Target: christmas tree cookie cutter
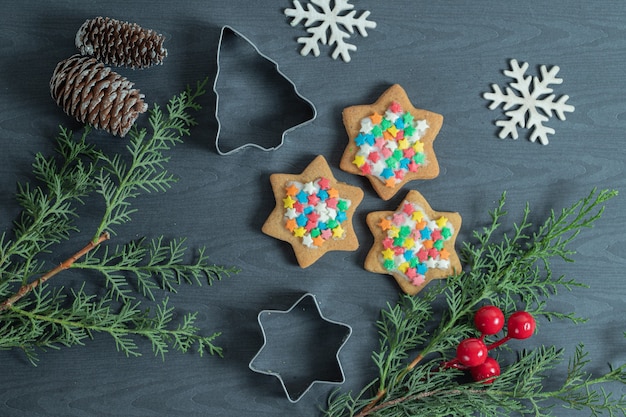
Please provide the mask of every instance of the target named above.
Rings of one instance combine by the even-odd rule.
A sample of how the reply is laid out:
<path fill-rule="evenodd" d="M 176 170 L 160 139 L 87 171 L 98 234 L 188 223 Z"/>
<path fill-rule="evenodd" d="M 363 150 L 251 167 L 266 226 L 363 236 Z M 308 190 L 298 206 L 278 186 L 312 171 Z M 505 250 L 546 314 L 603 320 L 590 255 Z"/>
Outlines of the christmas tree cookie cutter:
<path fill-rule="evenodd" d="M 216 96 L 215 109 L 215 117 L 217 121 L 217 132 L 215 142 L 216 152 L 221 155 L 229 155 L 246 148 L 254 148 L 264 151 L 272 151 L 281 147 L 287 134 L 293 130 L 311 122 L 317 117 L 317 110 L 312 102 L 300 94 L 296 86 L 280 69 L 278 63 L 260 51 L 254 43 L 241 33 L 230 26 L 226 25 L 221 28 L 217 51 L 217 70 L 213 86 L 213 90 Z M 226 148 L 225 141 L 233 144 Z"/>
<path fill-rule="evenodd" d="M 346 380 L 339 357 L 339 353 L 352 333 L 352 329 L 349 325 L 326 318 L 322 313 L 315 295 L 307 292 L 287 310 L 263 310 L 258 315 L 258 320 L 264 340 L 263 345 L 248 365 L 253 372 L 277 377 L 289 401 L 296 404 L 315 384 L 341 384 Z"/>

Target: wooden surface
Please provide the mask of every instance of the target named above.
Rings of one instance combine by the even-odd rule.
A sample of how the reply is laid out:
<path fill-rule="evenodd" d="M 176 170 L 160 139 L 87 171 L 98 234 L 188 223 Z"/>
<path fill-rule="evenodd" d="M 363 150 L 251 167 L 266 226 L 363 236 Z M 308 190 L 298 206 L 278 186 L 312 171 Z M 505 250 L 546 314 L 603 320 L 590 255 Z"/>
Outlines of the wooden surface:
<path fill-rule="evenodd" d="M 459 243 L 489 221 L 487 213 L 506 189 L 511 222 L 520 216 L 525 201 L 530 202 L 536 220 L 577 200 L 595 187 L 617 189 L 623 194 L 611 201 L 602 220 L 575 241 L 575 264 L 558 264 L 557 272 L 588 283 L 590 289 L 561 293 L 552 301 L 557 309 L 590 318 L 588 324 L 541 323 L 538 335 L 527 343 L 562 346 L 569 357 L 579 341 L 589 349 L 592 369 L 605 372 L 608 363 L 625 362 L 624 321 L 626 246 L 625 158 L 626 104 L 626 4 L 623 0 L 483 1 L 358 1 L 356 10 L 369 10 L 377 26 L 367 37 L 353 36 L 357 48 L 350 63 L 332 60 L 327 46 L 318 58 L 300 56 L 296 38 L 305 34 L 302 27 L 291 28 L 282 12 L 292 2 L 251 0 L 155 2 L 72 0 L 50 2 L 27 0 L 3 5 L 0 15 L 0 226 L 7 231 L 20 211 L 13 197 L 17 182 L 31 180 L 30 165 L 36 152 L 50 153 L 58 124 L 78 128 L 51 100 L 47 85 L 56 63 L 74 53 L 74 33 L 85 19 L 101 15 L 131 21 L 167 34 L 169 55 L 163 66 L 141 71 L 122 70 L 151 101 L 162 104 L 189 83 L 215 74 L 217 42 L 222 25 L 231 25 L 253 41 L 262 52 L 272 58 L 318 110 L 316 121 L 287 134 L 283 148 L 269 154 L 253 149 L 222 157 L 215 151 L 215 96 L 210 92 L 200 100 L 204 106 L 191 138 L 171 152 L 170 170 L 181 179 L 170 192 L 139 197 L 133 222 L 117 230 L 119 244 L 141 236 L 186 236 L 191 247 L 206 245 L 214 263 L 240 266 L 243 272 L 212 287 L 182 287 L 170 302 L 184 311 L 199 311 L 199 325 L 208 332 L 223 330 L 224 359 L 172 352 L 164 362 L 151 356 L 148 342 L 141 342 L 145 355 L 131 360 L 116 351 L 112 339 L 99 335 L 84 346 L 42 353 L 40 366 L 33 368 L 19 351 L 0 352 L 0 416 L 295 416 L 317 416 L 330 388 L 316 385 L 297 405 L 288 403 L 277 380 L 249 371 L 248 363 L 263 342 L 256 318 L 262 309 L 287 309 L 305 292 L 316 294 L 325 317 L 351 325 L 354 332 L 340 355 L 347 379 L 342 389 L 357 390 L 376 375 L 369 355 L 378 346 L 374 323 L 385 304 L 397 300 L 398 288 L 392 277 L 367 273 L 361 266 L 372 242 L 364 220 L 369 211 L 395 209 L 405 191 L 386 203 L 376 196 L 367 181 L 337 169 L 347 139 L 341 121 L 341 110 L 348 105 L 372 103 L 392 83 L 405 87 L 414 105 L 444 115 L 444 123 L 435 145 L 442 173 L 434 180 L 410 183 L 405 189 L 419 189 L 436 211 L 457 211 L 464 217 Z M 331 252 L 305 271 L 298 267 L 289 245 L 261 234 L 261 227 L 274 204 L 268 176 L 274 172 L 300 173 L 317 154 L 326 156 L 338 180 L 363 187 L 365 195 L 354 222 L 362 246 L 357 252 Z M 560 65 L 563 84 L 555 87 L 557 96 L 567 94 L 577 110 L 562 121 L 552 118 L 547 124 L 557 130 L 547 147 L 527 141 L 525 130 L 519 140 L 498 140 L 494 121 L 503 117 L 501 110 L 490 111 L 482 95 L 494 83 L 503 86 L 510 81 L 502 72 L 513 58 L 530 64 L 529 73 L 535 75 L 540 65 Z M 97 133 L 93 139 L 108 152 L 123 152 L 124 141 Z M 56 249 L 50 261 L 59 262 L 80 245 L 75 241 Z M 243 113 L 258 103 L 233 97 L 229 104 Z M 88 236 L 97 212 L 86 212 L 81 227 Z M 78 276 L 54 277 L 58 285 L 70 285 Z M 577 415 L 569 410 L 557 410 L 559 416 Z M 556 369 L 554 379 L 563 377 L 563 369 Z M 259 78 L 251 71 L 250 82 Z"/>

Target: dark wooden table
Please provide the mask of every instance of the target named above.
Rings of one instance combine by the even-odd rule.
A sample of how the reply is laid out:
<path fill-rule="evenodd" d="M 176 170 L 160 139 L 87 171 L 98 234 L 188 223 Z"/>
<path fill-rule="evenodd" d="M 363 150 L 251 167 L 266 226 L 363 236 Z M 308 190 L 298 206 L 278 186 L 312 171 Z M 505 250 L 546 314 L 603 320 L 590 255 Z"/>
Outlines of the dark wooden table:
<path fill-rule="evenodd" d="M 140 341 L 143 357 L 127 359 L 107 336 L 99 335 L 84 346 L 43 353 L 38 367 L 31 366 L 20 351 L 0 351 L 0 416 L 316 416 L 330 389 L 317 385 L 297 404 L 288 403 L 276 379 L 251 372 L 247 364 L 263 343 L 256 316 L 263 309 L 287 309 L 306 291 L 316 295 L 326 317 L 351 325 L 354 332 L 341 354 L 347 380 L 342 389 L 357 390 L 376 375 L 369 355 L 378 346 L 374 323 L 381 308 L 397 299 L 399 288 L 390 277 L 368 273 L 361 266 L 373 240 L 364 222 L 369 211 L 395 209 L 408 189 L 418 189 L 436 210 L 461 212 L 464 224 L 458 241 L 471 239 L 471 231 L 489 222 L 488 212 L 506 189 L 511 222 L 519 217 L 527 200 L 537 221 L 577 200 L 595 187 L 625 190 L 626 69 L 626 4 L 621 0 L 571 0 L 499 2 L 355 1 L 357 10 L 370 10 L 377 27 L 350 39 L 358 47 L 349 63 L 330 59 L 331 49 L 322 45 L 320 57 L 300 56 L 296 38 L 306 33 L 301 25 L 292 29 L 283 13 L 291 1 L 70 1 L 23 1 L 4 4 L 0 18 L 0 229 L 8 230 L 19 211 L 14 197 L 17 182 L 32 180 L 30 165 L 36 152 L 50 153 L 58 124 L 78 129 L 80 125 L 64 115 L 49 96 L 48 83 L 56 63 L 74 53 L 74 34 L 85 19 L 101 15 L 138 23 L 166 34 L 169 54 L 163 66 L 144 70 L 122 70 L 146 95 L 148 102 L 163 104 L 186 85 L 216 73 L 216 50 L 221 27 L 230 24 L 257 45 L 317 108 L 316 120 L 287 134 L 283 147 L 269 154 L 253 149 L 222 157 L 216 153 L 215 97 L 210 90 L 201 100 L 204 107 L 190 138 L 171 152 L 170 170 L 180 181 L 167 193 L 141 196 L 135 203 L 139 210 L 131 223 L 120 228 L 115 239 L 122 243 L 141 236 L 187 237 L 190 248 L 205 245 L 214 263 L 240 266 L 243 272 L 211 287 L 181 287 L 170 302 L 185 311 L 199 311 L 198 324 L 208 332 L 222 330 L 223 359 L 171 352 L 164 361 L 152 356 L 148 341 Z M 555 308 L 589 318 L 588 324 L 543 323 L 529 345 L 560 345 L 569 357 L 579 341 L 587 346 L 594 371 L 605 371 L 608 364 L 626 361 L 624 334 L 626 243 L 626 204 L 622 195 L 611 201 L 601 221 L 575 241 L 575 264 L 558 264 L 558 271 L 588 284 L 590 289 L 560 293 L 553 301 Z M 341 121 L 341 110 L 348 105 L 372 103 L 390 84 L 401 83 L 415 106 L 445 115 L 443 127 L 435 143 L 442 173 L 434 180 L 412 182 L 387 203 L 376 196 L 367 181 L 337 169 L 347 139 Z M 261 233 L 261 226 L 274 205 L 268 176 L 274 172 L 299 173 L 319 153 L 327 158 L 339 180 L 362 187 L 366 194 L 353 222 L 362 247 L 356 252 L 331 252 L 305 271 L 299 268 L 289 246 Z M 494 120 L 503 118 L 502 110 L 490 111 L 483 96 L 493 82 L 503 87 L 511 80 L 503 74 L 511 58 L 530 63 L 528 74 L 537 75 L 540 65 L 559 65 L 563 84 L 554 86 L 556 96 L 567 94 L 576 109 L 564 122 L 553 117 L 546 123 L 556 130 L 547 146 L 529 142 L 524 129 L 519 140 L 499 140 Z M 234 97 L 225 100 L 235 113 L 284 103 L 268 88 L 267 105 Z M 109 152 L 123 152 L 124 140 L 95 133 L 96 141 Z M 249 72 L 234 86 L 258 85 L 268 69 L 245 68 Z M 75 243 L 57 248 L 50 261 L 59 261 L 72 252 Z M 77 276 L 55 277 L 57 285 L 73 285 Z M 89 232 L 91 216 L 86 212 L 84 231 Z M 576 415 L 568 410 L 557 410 L 559 417 Z"/>

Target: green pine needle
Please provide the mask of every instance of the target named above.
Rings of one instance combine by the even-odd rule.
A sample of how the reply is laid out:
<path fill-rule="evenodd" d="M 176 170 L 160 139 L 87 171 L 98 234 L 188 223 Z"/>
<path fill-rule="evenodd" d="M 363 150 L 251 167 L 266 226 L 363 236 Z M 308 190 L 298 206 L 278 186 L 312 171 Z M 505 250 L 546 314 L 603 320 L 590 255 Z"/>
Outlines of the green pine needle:
<path fill-rule="evenodd" d="M 167 191 L 176 180 L 165 168 L 170 158 L 165 153 L 182 140 L 196 123 L 190 112 L 200 110 L 196 99 L 205 93 L 207 79 L 169 100 L 165 113 L 156 104 L 149 112 L 149 129 L 133 128 L 129 134 L 128 155 L 107 155 L 88 142 L 89 127 L 78 137 L 62 126 L 56 139 L 58 155 L 49 157 L 37 153 L 32 171 L 37 182 L 18 184 L 17 200 L 23 211 L 11 230 L 0 234 L 0 349 L 22 349 L 32 363 L 37 364 L 37 351 L 84 344 L 97 333 L 109 334 L 118 350 L 129 356 L 141 355 L 140 338 L 148 340 L 155 355 L 163 357 L 171 350 L 186 352 L 194 348 L 201 354 L 222 355 L 222 350 L 216 343 L 219 332 L 204 336 L 196 325 L 196 313 L 181 314 L 165 300 L 157 304 L 157 291 L 175 292 L 178 285 L 212 283 L 237 272 L 237 268 L 227 268 L 211 264 L 204 247 L 192 253 L 186 246 L 185 239 L 144 238 L 121 245 L 109 246 L 107 241 L 117 225 L 128 222 L 137 211 L 131 204 L 139 194 Z M 98 195 L 104 200 L 105 208 L 93 238 L 84 248 L 59 265 L 52 267 L 41 259 L 42 255 L 52 253 L 57 244 L 70 240 L 78 229 L 77 207 Z M 77 289 L 58 287 L 49 282 L 54 276 L 70 268 L 93 281 L 94 276 L 102 276 L 101 286 L 105 291 L 88 292 L 84 284 Z"/>
<path fill-rule="evenodd" d="M 135 125 L 129 133 L 129 142 L 127 149 L 132 159 L 130 163 L 126 163 L 120 155 L 104 156 L 99 157 L 104 164 L 96 177 L 98 192 L 105 199 L 106 209 L 101 222 L 94 235 L 94 242 L 105 231 L 115 232 L 110 227 L 128 222 L 135 211 L 129 202 L 141 192 L 160 192 L 168 190 L 177 179 L 163 168 L 170 158 L 163 153 L 182 141 L 182 137 L 189 135 L 189 128 L 197 124 L 194 118 L 190 116 L 189 111 L 201 109 L 195 100 L 205 93 L 205 88 L 208 78 L 202 82 L 197 84 L 195 91 L 188 87 L 186 91 L 172 98 L 167 106 L 166 115 L 156 103 L 149 112 L 150 133 L 145 129 L 138 129 Z"/>
<path fill-rule="evenodd" d="M 203 247 L 199 250 L 193 263 L 185 263 L 185 259 L 188 252 L 184 239 L 175 239 L 167 242 L 162 236 L 148 242 L 144 239 L 130 242 L 121 247 L 116 247 L 111 252 L 109 246 L 99 247 L 88 253 L 82 262 L 76 262 L 71 266 L 74 269 L 99 271 L 105 278 L 107 286 L 117 300 L 121 299 L 126 301 L 134 298 L 134 287 L 138 288 L 144 297 L 154 300 L 156 290 L 176 291 L 176 286 L 182 283 L 201 285 L 204 280 L 210 285 L 215 281 L 237 272 L 236 268 L 225 268 L 210 263 Z"/>
<path fill-rule="evenodd" d="M 582 345 L 578 347 L 569 364 L 567 377 L 558 389 L 548 391 L 544 388 L 552 370 L 562 362 L 562 351 L 554 347 L 542 347 L 520 353 L 517 361 L 502 367 L 501 374 L 492 384 L 468 381 L 464 373 L 458 369 L 441 367 L 442 363 L 455 356 L 456 347 L 462 339 L 476 336 L 472 321 L 474 312 L 482 305 L 492 304 L 501 308 L 506 316 L 520 309 L 552 319 L 567 319 L 577 323 L 584 320 L 572 314 L 565 314 L 550 310 L 548 301 L 560 289 L 571 290 L 584 284 L 553 274 L 550 262 L 555 257 L 570 262 L 574 253 L 568 246 L 582 230 L 593 226 L 603 213 L 605 203 L 618 194 L 612 190 L 594 191 L 560 213 L 552 211 L 544 223 L 535 228 L 530 222 L 530 208 L 526 206 L 521 220 L 508 235 L 496 236 L 505 215 L 505 193 L 491 214 L 491 224 L 473 234 L 474 242 L 462 245 L 465 270 L 417 296 L 402 295 L 397 303 L 383 310 L 377 324 L 381 346 L 371 356 L 380 374 L 357 394 L 336 392 L 329 399 L 325 413 L 327 417 L 404 416 L 505 416 L 518 415 L 551 416 L 555 402 L 569 408 L 588 411 L 593 415 L 625 416 L 626 410 L 626 396 L 615 397 L 603 389 L 607 383 L 626 383 L 626 363 L 600 376 L 591 375 L 586 369 L 589 361 Z M 442 300 L 447 308 L 437 314 L 438 326 L 435 321 L 433 305 L 440 305 Z"/>

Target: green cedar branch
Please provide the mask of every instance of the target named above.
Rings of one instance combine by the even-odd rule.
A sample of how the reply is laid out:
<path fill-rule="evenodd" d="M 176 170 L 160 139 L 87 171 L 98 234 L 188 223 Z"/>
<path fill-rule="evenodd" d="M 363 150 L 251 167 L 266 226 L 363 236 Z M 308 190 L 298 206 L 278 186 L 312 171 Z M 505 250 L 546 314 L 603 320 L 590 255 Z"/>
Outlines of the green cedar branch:
<path fill-rule="evenodd" d="M 206 92 L 205 88 L 208 78 L 198 82 L 194 91 L 190 86 L 183 92 L 172 99 L 167 106 L 167 113 L 163 112 L 156 103 L 149 112 L 150 135 L 147 128 L 138 129 L 135 125 L 129 133 L 129 143 L 127 147 L 132 159 L 130 163 L 126 163 L 119 154 L 109 157 L 103 154 L 100 159 L 106 163 L 97 176 L 97 191 L 105 200 L 106 208 L 101 222 L 94 235 L 94 241 L 107 230 L 114 233 L 110 228 L 130 221 L 132 215 L 136 210 L 131 207 L 130 200 L 138 196 L 140 192 L 155 192 L 168 190 L 176 179 L 163 168 L 170 158 L 163 153 L 182 141 L 182 137 L 189 135 L 189 128 L 198 124 L 189 114 L 190 110 L 200 110 L 200 105 L 195 101 Z"/>
<path fill-rule="evenodd" d="M 91 241 L 84 247 L 69 258 L 37 279 L 27 284 L 21 286 L 19 290 L 12 296 L 8 298 L 0 304 L 0 312 L 4 311 L 10 308 L 23 297 L 40 285 L 44 283 L 61 272 L 68 269 L 79 259 L 84 256 L 90 251 L 111 237 L 106 231 L 95 241 Z"/>
<path fill-rule="evenodd" d="M 198 313 L 188 313 L 183 316 L 182 323 L 172 328 L 175 309 L 169 306 L 167 298 L 157 305 L 154 313 L 149 309 L 141 310 L 139 302 L 125 303 L 118 309 L 109 294 L 99 298 L 85 293 L 82 287 L 77 291 L 71 290 L 72 309 L 60 309 L 56 307 L 59 300 L 66 297 L 60 293 L 49 295 L 42 291 L 36 294 L 36 298 L 41 300 L 29 308 L 11 307 L 11 313 L 19 317 L 24 328 L 32 328 L 30 334 L 35 336 L 30 342 L 35 346 L 53 348 L 60 344 L 65 346 L 82 345 L 84 340 L 93 338 L 94 333 L 105 333 L 112 337 L 115 342 L 116 348 L 127 356 L 142 356 L 133 336 L 147 338 L 151 343 L 154 354 L 164 358 L 170 347 L 187 353 L 195 344 L 201 357 L 204 353 L 222 356 L 222 349 L 214 343 L 220 332 L 207 336 L 198 335 L 199 328 L 194 325 Z M 36 329 L 42 325 L 46 327 L 45 337 L 41 337 L 41 331 Z M 22 336 L 21 342 L 26 338 Z M 35 360 L 33 355 L 31 361 Z"/>
<path fill-rule="evenodd" d="M 472 320 L 474 312 L 483 304 L 495 304 L 508 315 L 520 309 L 552 319 L 566 319 L 578 323 L 584 320 L 574 315 L 550 310 L 547 301 L 561 289 L 585 287 L 582 283 L 554 274 L 550 262 L 555 257 L 571 263 L 574 252 L 569 246 L 582 230 L 592 227 L 604 212 L 605 203 L 618 194 L 615 190 L 594 190 L 585 197 L 559 212 L 551 211 L 544 223 L 536 227 L 531 224 L 529 205 L 525 207 L 521 222 L 515 224 L 511 233 L 496 236 L 507 213 L 504 209 L 505 193 L 491 214 L 491 224 L 473 234 L 475 243 L 466 242 L 463 246 L 465 270 L 417 296 L 403 295 L 395 305 L 388 305 L 377 322 L 380 348 L 371 355 L 380 375 L 357 394 L 338 392 L 330 396 L 326 411 L 326 416 L 341 417 L 439 415 L 465 415 L 506 416 L 515 414 L 543 416 L 552 415 L 547 403 L 556 401 L 575 409 L 586 409 L 594 415 L 625 415 L 626 397 L 615 398 L 604 390 L 605 383 L 626 383 L 626 365 L 611 369 L 604 375 L 594 376 L 586 372 L 586 354 L 580 345 L 568 367 L 568 376 L 559 389 L 544 390 L 550 371 L 562 361 L 562 352 L 553 347 L 541 347 L 520 354 L 517 361 L 505 367 L 492 384 L 467 383 L 458 369 L 441 369 L 441 362 L 449 359 L 462 339 L 475 336 Z M 442 311 L 432 310 L 439 300 L 447 305 Z"/>
<path fill-rule="evenodd" d="M 155 299 L 154 291 L 160 289 L 176 293 L 176 285 L 183 283 L 201 285 L 204 280 L 211 286 L 214 281 L 238 272 L 238 268 L 227 268 L 210 263 L 205 248 L 201 248 L 197 251 L 196 258 L 192 263 L 184 263 L 188 250 L 185 244 L 185 239 L 175 239 L 168 242 L 161 236 L 148 242 L 145 238 L 130 242 L 111 251 L 108 246 L 89 252 L 83 262 L 74 262 L 71 268 L 86 271 L 97 271 L 105 277 L 107 285 L 117 299 L 130 300 L 134 298 L 132 286 L 134 282 L 143 295 L 151 300 Z M 129 276 L 135 280 L 130 281 Z"/>
<path fill-rule="evenodd" d="M 36 256 L 49 251 L 50 247 L 69 238 L 70 233 L 77 230 L 74 224 L 76 217 L 76 203 L 83 204 L 83 199 L 91 193 L 95 186 L 93 178 L 96 168 L 96 161 L 101 154 L 85 140 L 91 129 L 86 128 L 79 140 L 75 140 L 71 131 L 62 127 L 56 139 L 56 151 L 60 158 L 46 157 L 41 153 L 37 153 L 33 165 L 34 175 L 41 184 L 36 186 L 18 183 L 17 201 L 23 209 L 21 215 L 14 224 L 14 239 L 10 240 L 6 231 L 0 235 L 0 284 L 13 279 L 21 279 L 24 284 L 34 276 L 42 272 L 39 265 L 34 260 Z"/>
<path fill-rule="evenodd" d="M 206 79 L 169 100 L 165 111 L 155 104 L 149 112 L 149 128 L 132 128 L 126 149 L 130 155 L 107 155 L 85 140 L 91 130 L 87 127 L 79 137 L 63 127 L 56 139 L 56 156 L 45 157 L 39 152 L 32 168 L 38 185 L 18 184 L 17 200 L 23 210 L 12 231 L 0 234 L 0 349 L 22 349 L 33 364 L 37 362 L 36 350 L 81 344 L 96 333 L 105 333 L 113 338 L 118 349 L 129 356 L 138 356 L 140 351 L 135 341 L 137 336 L 149 340 L 155 355 L 162 356 L 171 349 L 186 352 L 194 346 L 200 354 L 222 355 L 221 348 L 214 343 L 220 332 L 204 336 L 195 324 L 196 313 L 180 314 L 165 302 L 155 302 L 157 288 L 174 293 L 177 285 L 184 283 L 200 285 L 203 281 L 210 283 L 237 272 L 238 268 L 224 268 L 210 263 L 204 247 L 192 255 L 182 239 L 167 240 L 161 236 L 153 239 L 140 239 L 112 249 L 106 241 L 115 233 L 114 226 L 127 222 L 136 210 L 130 206 L 134 198 L 145 192 L 166 191 L 176 179 L 164 169 L 169 159 L 164 153 L 181 140 L 196 123 L 189 111 L 201 109 L 196 101 L 205 91 Z M 78 207 L 97 195 L 104 197 L 105 207 L 94 237 L 80 250 L 58 265 L 51 268 L 41 255 L 50 253 L 53 246 L 68 239 L 77 231 Z M 87 293 L 85 287 L 92 288 L 99 283 L 90 279 L 89 287 L 83 284 L 78 290 L 51 285 L 51 279 L 69 268 L 87 277 L 103 276 L 106 292 Z M 137 291 L 155 307 L 146 309 L 137 295 Z"/>

